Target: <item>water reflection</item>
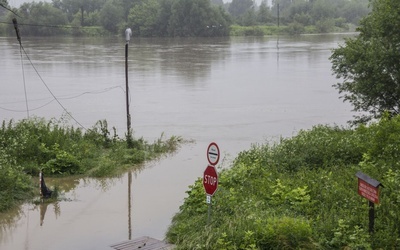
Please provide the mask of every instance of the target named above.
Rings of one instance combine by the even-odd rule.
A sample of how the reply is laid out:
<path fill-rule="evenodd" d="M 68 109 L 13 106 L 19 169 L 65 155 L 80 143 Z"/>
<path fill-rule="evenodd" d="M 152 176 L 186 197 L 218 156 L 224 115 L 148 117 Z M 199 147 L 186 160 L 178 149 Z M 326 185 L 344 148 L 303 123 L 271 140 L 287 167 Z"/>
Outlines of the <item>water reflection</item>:
<path fill-rule="evenodd" d="M 132 203 L 131 205 L 132 199 L 132 194 L 131 190 L 132 184 L 132 171 L 129 171 L 128 174 L 128 239 L 131 240 L 132 238 L 132 215 L 131 217 L 132 211 Z"/>
<path fill-rule="evenodd" d="M 59 239 L 60 235 L 67 235 L 73 239 L 86 230 L 96 231 L 100 234 L 103 232 L 109 234 L 114 227 L 120 225 L 123 220 L 124 224 L 129 223 L 124 229 L 123 235 L 127 235 L 129 239 L 132 239 L 133 231 L 133 217 L 132 190 L 135 174 L 131 171 L 126 174 L 113 178 L 76 178 L 71 177 L 61 178 L 46 178 L 46 184 L 53 189 L 55 185 L 60 192 L 60 199 L 54 202 L 45 199 L 40 201 L 36 204 L 25 204 L 15 210 L 0 214 L 0 249 L 63 249 L 57 244 L 61 244 Z M 115 242 L 119 241 L 121 236 L 121 231 L 117 230 Z M 16 240 L 16 235 L 21 238 L 25 239 L 22 241 Z M 121 195 L 128 198 L 121 202 Z M 101 244 L 107 247 L 111 242 Z M 90 249 L 87 247 L 79 249 Z M 98 212 L 93 214 L 93 210 Z M 66 247 L 65 249 L 71 249 L 70 247 Z M 43 247 L 47 245 L 52 247 Z M 92 244 L 88 242 L 84 244 Z M 6 246 L 13 246 L 9 248 Z"/>
<path fill-rule="evenodd" d="M 23 205 L 19 211 L 11 211 L 7 220 L 1 215 L 0 249 L 33 249 L 34 250 L 107 249 L 113 243 L 146 235 L 162 239 L 174 213 L 178 210 L 188 186 L 203 173 L 206 161 L 205 150 L 210 141 L 217 141 L 224 153 L 234 156 L 254 143 L 260 143 L 293 135 L 301 129 L 306 129 L 316 124 L 344 124 L 351 117 L 350 108 L 342 103 L 332 85 L 336 80 L 331 75 L 329 59 L 330 51 L 345 36 L 329 35 L 328 36 L 272 37 L 253 38 L 239 37 L 211 40 L 203 39 L 132 39 L 130 46 L 130 75 L 133 127 L 136 135 L 142 136 L 147 140 L 156 140 L 163 131 L 167 136 L 174 135 L 196 140 L 196 144 L 186 145 L 174 156 L 163 159 L 144 171 L 127 173 L 115 178 L 105 179 L 81 178 L 45 178 L 49 186 L 56 186 L 63 191 L 64 199 L 57 203 L 33 207 L 31 203 Z M 116 39 L 60 38 L 30 38 L 24 40 L 29 54 L 56 96 L 76 96 L 87 91 L 96 95 L 62 100 L 66 107 L 84 126 L 89 127 L 99 120 L 106 119 L 123 135 L 126 123 L 124 93 L 120 91 L 95 92 L 125 83 L 124 72 L 124 40 L 119 43 Z M 7 84 L 0 84 L 0 99 L 2 103 L 10 103 L 11 108 L 24 110 L 21 78 L 15 77 L 21 75 L 19 48 L 13 46 L 14 40 L 0 37 L 0 74 Z M 33 100 L 45 98 L 48 94 L 31 69 L 27 69 L 29 98 Z M 48 118 L 59 117 L 62 112 L 57 105 L 48 105 L 31 113 Z M 18 119 L 25 115 L 0 109 L 0 117 Z"/>
<path fill-rule="evenodd" d="M 58 202 L 50 203 L 45 201 L 43 202 L 42 202 L 38 205 L 40 213 L 40 226 L 43 226 L 48 206 L 50 205 L 54 208 L 53 209 L 56 219 L 61 216 L 61 212 L 60 203 Z"/>
<path fill-rule="evenodd" d="M 17 225 L 18 221 L 20 220 L 23 215 L 23 209 L 20 207 L 15 207 L 17 208 L 11 210 L 6 213 L 0 213 L 0 245 L 1 247 L 1 242 L 3 242 L 7 240 L 7 232 L 11 232 Z"/>
<path fill-rule="evenodd" d="M 47 203 L 43 203 L 39 205 L 40 211 L 40 226 L 42 226 L 44 222 L 45 215 L 47 210 L 47 208 L 49 204 Z"/>

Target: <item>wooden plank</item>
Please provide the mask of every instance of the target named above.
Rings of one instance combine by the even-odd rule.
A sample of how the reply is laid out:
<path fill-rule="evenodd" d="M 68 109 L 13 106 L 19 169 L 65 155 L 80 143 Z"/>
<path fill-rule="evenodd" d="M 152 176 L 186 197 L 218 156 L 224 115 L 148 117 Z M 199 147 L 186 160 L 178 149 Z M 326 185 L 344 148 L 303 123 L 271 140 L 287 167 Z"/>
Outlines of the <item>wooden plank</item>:
<path fill-rule="evenodd" d="M 160 241 L 150 237 L 144 236 L 139 238 L 122 242 L 112 245 L 110 246 L 116 250 L 139 250 L 137 249 L 144 250 L 171 250 L 175 248 L 175 246 L 171 244 L 169 244 L 163 241 Z"/>

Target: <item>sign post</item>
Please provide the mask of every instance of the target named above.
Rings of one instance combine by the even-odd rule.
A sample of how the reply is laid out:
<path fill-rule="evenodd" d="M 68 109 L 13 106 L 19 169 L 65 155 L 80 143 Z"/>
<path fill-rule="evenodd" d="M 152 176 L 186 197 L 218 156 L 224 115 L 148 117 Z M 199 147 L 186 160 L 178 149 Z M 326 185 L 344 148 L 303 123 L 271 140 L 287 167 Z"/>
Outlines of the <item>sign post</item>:
<path fill-rule="evenodd" d="M 206 194 L 207 194 L 206 199 L 208 206 L 208 224 L 210 223 L 211 211 L 211 204 L 212 196 L 214 195 L 218 188 L 218 174 L 215 166 L 218 162 L 220 157 L 220 154 L 218 145 L 214 142 L 211 142 L 207 149 L 207 159 L 209 163 L 209 164 L 206 168 L 203 175 L 203 184 Z"/>
<path fill-rule="evenodd" d="M 361 172 L 357 172 L 356 175 L 358 178 L 358 194 L 363 197 L 369 200 L 369 232 L 372 234 L 374 231 L 374 221 L 375 217 L 374 208 L 374 204 L 379 204 L 379 187 L 383 185 L 378 181 Z"/>

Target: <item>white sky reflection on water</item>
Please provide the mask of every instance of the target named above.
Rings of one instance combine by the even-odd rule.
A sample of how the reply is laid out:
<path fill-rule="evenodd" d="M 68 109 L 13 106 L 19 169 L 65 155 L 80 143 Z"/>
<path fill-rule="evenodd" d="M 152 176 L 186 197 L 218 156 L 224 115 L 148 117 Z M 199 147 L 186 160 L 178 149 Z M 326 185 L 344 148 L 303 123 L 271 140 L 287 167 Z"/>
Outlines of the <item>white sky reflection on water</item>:
<path fill-rule="evenodd" d="M 202 175 L 207 163 L 206 151 L 209 143 L 213 141 L 218 143 L 224 161 L 218 164 L 218 168 L 229 167 L 229 162 L 241 151 L 249 148 L 252 144 L 294 135 L 301 129 L 308 129 L 317 124 L 345 125 L 352 116 L 351 107 L 338 98 L 338 92 L 331 86 L 337 81 L 331 74 L 329 58 L 332 48 L 342 41 L 344 35 L 323 35 L 319 36 L 284 37 L 240 38 L 134 39 L 129 46 L 129 76 L 133 135 L 152 141 L 164 133 L 166 137 L 174 135 L 189 139 L 193 139 L 196 143 L 186 144 L 174 155 L 149 164 L 143 171 L 133 174 L 131 189 L 131 237 L 149 236 L 162 239 L 173 215 L 178 211 L 189 185 Z M 99 119 L 107 119 L 110 128 L 116 127 L 121 137 L 126 132 L 124 57 L 124 42 L 117 39 L 49 38 L 28 38 L 23 40 L 24 47 L 44 80 L 67 109 L 84 127 L 91 127 Z M 12 250 L 83 249 L 107 249 L 112 244 L 129 238 L 128 216 L 128 173 L 119 178 L 102 181 L 91 179 L 77 180 L 77 186 L 65 195 L 71 200 L 48 205 L 42 226 L 40 223 L 40 207 L 32 205 L 23 206 L 20 218 L 13 223 L 5 224 L 0 232 L 0 249 Z M 19 46 L 14 38 L 0 38 L 0 119 L 18 119 L 26 118 Z M 61 118 L 63 111 L 55 101 L 46 105 L 52 98 L 25 58 L 24 64 L 29 107 L 32 116 Z M 48 182 L 62 186 L 73 183 L 69 180 L 55 179 Z M 107 184 L 105 190 L 100 183 Z"/>

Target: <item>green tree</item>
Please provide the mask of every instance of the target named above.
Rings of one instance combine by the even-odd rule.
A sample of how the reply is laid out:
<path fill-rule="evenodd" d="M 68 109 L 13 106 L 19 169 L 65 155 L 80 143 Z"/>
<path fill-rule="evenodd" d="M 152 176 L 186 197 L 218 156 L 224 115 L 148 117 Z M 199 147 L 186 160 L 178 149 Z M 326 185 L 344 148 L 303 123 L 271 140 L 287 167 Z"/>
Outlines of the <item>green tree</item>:
<path fill-rule="evenodd" d="M 130 11 L 128 18 L 128 24 L 132 24 L 133 32 L 140 36 L 153 36 L 157 35 L 157 26 L 159 18 L 160 5 L 157 0 L 148 0 L 134 6 Z"/>
<path fill-rule="evenodd" d="M 213 7 L 210 19 L 211 26 L 207 29 L 209 36 L 229 36 L 230 28 L 230 27 L 232 23 L 231 17 L 225 10 L 222 6 L 218 6 L 220 7 Z"/>
<path fill-rule="evenodd" d="M 225 5 L 224 4 L 223 0 L 211 0 L 211 4 L 221 6 Z"/>
<path fill-rule="evenodd" d="M 328 27 L 331 24 L 343 19 L 354 24 L 358 24 L 359 19 L 365 16 L 369 11 L 368 6 L 369 0 L 272 0 L 272 6 L 271 11 L 273 16 L 277 18 L 279 5 L 279 10 L 280 22 L 285 24 L 294 23 L 299 23 L 303 25 L 318 25 L 317 29 L 321 32 L 325 30 L 333 30 L 334 26 Z"/>
<path fill-rule="evenodd" d="M 9 5 L 7 0 L 0 0 L 0 21 L 6 21 L 7 14 L 12 12 L 11 7 Z M 0 23 L 0 36 L 5 35 L 6 33 L 6 29 L 8 25 Z"/>
<path fill-rule="evenodd" d="M 10 7 L 8 4 L 8 1 L 6 0 L 0 0 L 0 18 L 6 14 L 4 13 L 7 13 L 9 11 Z"/>
<path fill-rule="evenodd" d="M 286 21 L 288 14 L 290 5 L 292 4 L 292 0 L 272 0 L 272 8 L 271 8 L 273 16 L 276 18 L 277 18 L 279 12 L 280 23 L 281 22 L 287 22 L 287 19 Z"/>
<path fill-rule="evenodd" d="M 257 17 L 253 7 L 252 7 L 243 14 L 240 21 L 240 24 L 244 26 L 253 26 L 257 24 Z"/>
<path fill-rule="evenodd" d="M 369 12 L 368 2 L 364 0 L 354 0 L 346 2 L 342 9 L 340 11 L 342 17 L 346 19 L 347 22 L 355 24 L 358 24 L 361 18 L 367 15 Z"/>
<path fill-rule="evenodd" d="M 272 8 L 275 10 L 277 10 L 278 4 L 279 6 L 280 10 L 284 10 L 289 8 L 293 1 L 291 0 L 272 0 Z"/>
<path fill-rule="evenodd" d="M 336 14 L 336 9 L 334 5 L 331 1 L 327 0 L 316 0 L 316 1 L 313 5 L 311 10 L 311 14 L 314 20 L 315 21 L 319 21 L 331 18 L 334 18 Z"/>
<path fill-rule="evenodd" d="M 267 24 L 267 23 L 272 21 L 272 15 L 270 10 L 265 0 L 263 0 L 260 5 L 257 14 L 257 21 L 262 24 Z"/>
<path fill-rule="evenodd" d="M 367 113 L 355 117 L 357 122 L 366 122 L 372 119 L 381 117 L 383 113 L 387 111 L 392 116 L 400 113 L 400 36 L 398 32 L 398 27 L 400 27 L 400 1 L 396 0 L 374 0 L 372 3 L 372 12 L 361 21 L 358 29 L 359 35 L 354 38 L 346 40 L 344 44 L 333 50 L 330 59 L 332 63 L 332 69 L 337 78 L 343 81 L 334 85 L 344 99 L 352 104 L 354 111 Z"/>
<path fill-rule="evenodd" d="M 211 6 L 210 0 L 194 0 L 190 1 L 186 0 L 173 0 L 171 7 L 171 13 L 168 22 L 168 36 L 214 36 L 227 35 L 227 31 L 229 31 L 230 19 L 225 14 L 224 10 L 220 7 L 216 6 Z"/>
<path fill-rule="evenodd" d="M 123 9 L 118 5 L 117 5 L 115 0 L 108 0 L 103 7 L 100 12 L 100 23 L 102 24 L 103 28 L 113 33 L 117 33 L 118 31 L 118 26 L 123 20 Z"/>
<path fill-rule="evenodd" d="M 228 8 L 229 13 L 236 19 L 242 16 L 243 15 L 254 6 L 254 2 L 251 0 L 232 0 Z"/>
<path fill-rule="evenodd" d="M 146 0 L 119 0 L 115 2 L 123 9 L 123 17 L 126 22 L 128 22 L 129 15 L 131 8 L 135 6 L 136 5 L 140 4 Z"/>
<path fill-rule="evenodd" d="M 172 14 L 172 5 L 174 0 L 161 0 L 159 1 L 160 5 L 159 19 L 158 22 L 159 22 L 157 26 L 159 36 L 168 36 L 169 26 L 169 21 Z"/>
<path fill-rule="evenodd" d="M 188 20 L 188 14 L 190 11 L 190 1 L 182 0 L 176 0 L 172 2 L 171 10 L 171 14 L 168 25 L 168 32 L 170 36 L 188 36 L 190 33 L 190 29 L 188 26 L 189 21 Z"/>
<path fill-rule="evenodd" d="M 86 26 L 85 20 L 86 16 L 91 15 L 89 14 L 100 10 L 103 6 L 105 2 L 105 0 L 53 0 L 53 6 L 60 9 L 61 10 L 65 13 L 66 13 L 70 22 L 72 22 L 76 14 L 79 13 L 80 25 L 82 26 Z"/>
<path fill-rule="evenodd" d="M 62 11 L 54 7 L 50 3 L 42 2 L 37 3 L 33 2 L 31 3 L 26 3 L 22 4 L 18 11 L 18 13 L 24 21 L 24 23 L 34 24 L 35 25 L 28 26 L 20 25 L 19 28 L 21 32 L 21 35 L 26 35 L 31 36 L 36 35 L 47 36 L 60 34 L 64 34 L 65 32 L 62 28 L 54 26 L 62 26 L 68 24 L 66 16 Z M 9 34 L 15 34 L 14 27 L 9 24 L 8 31 Z M 11 22 L 13 15 L 9 15 L 8 18 Z"/>

